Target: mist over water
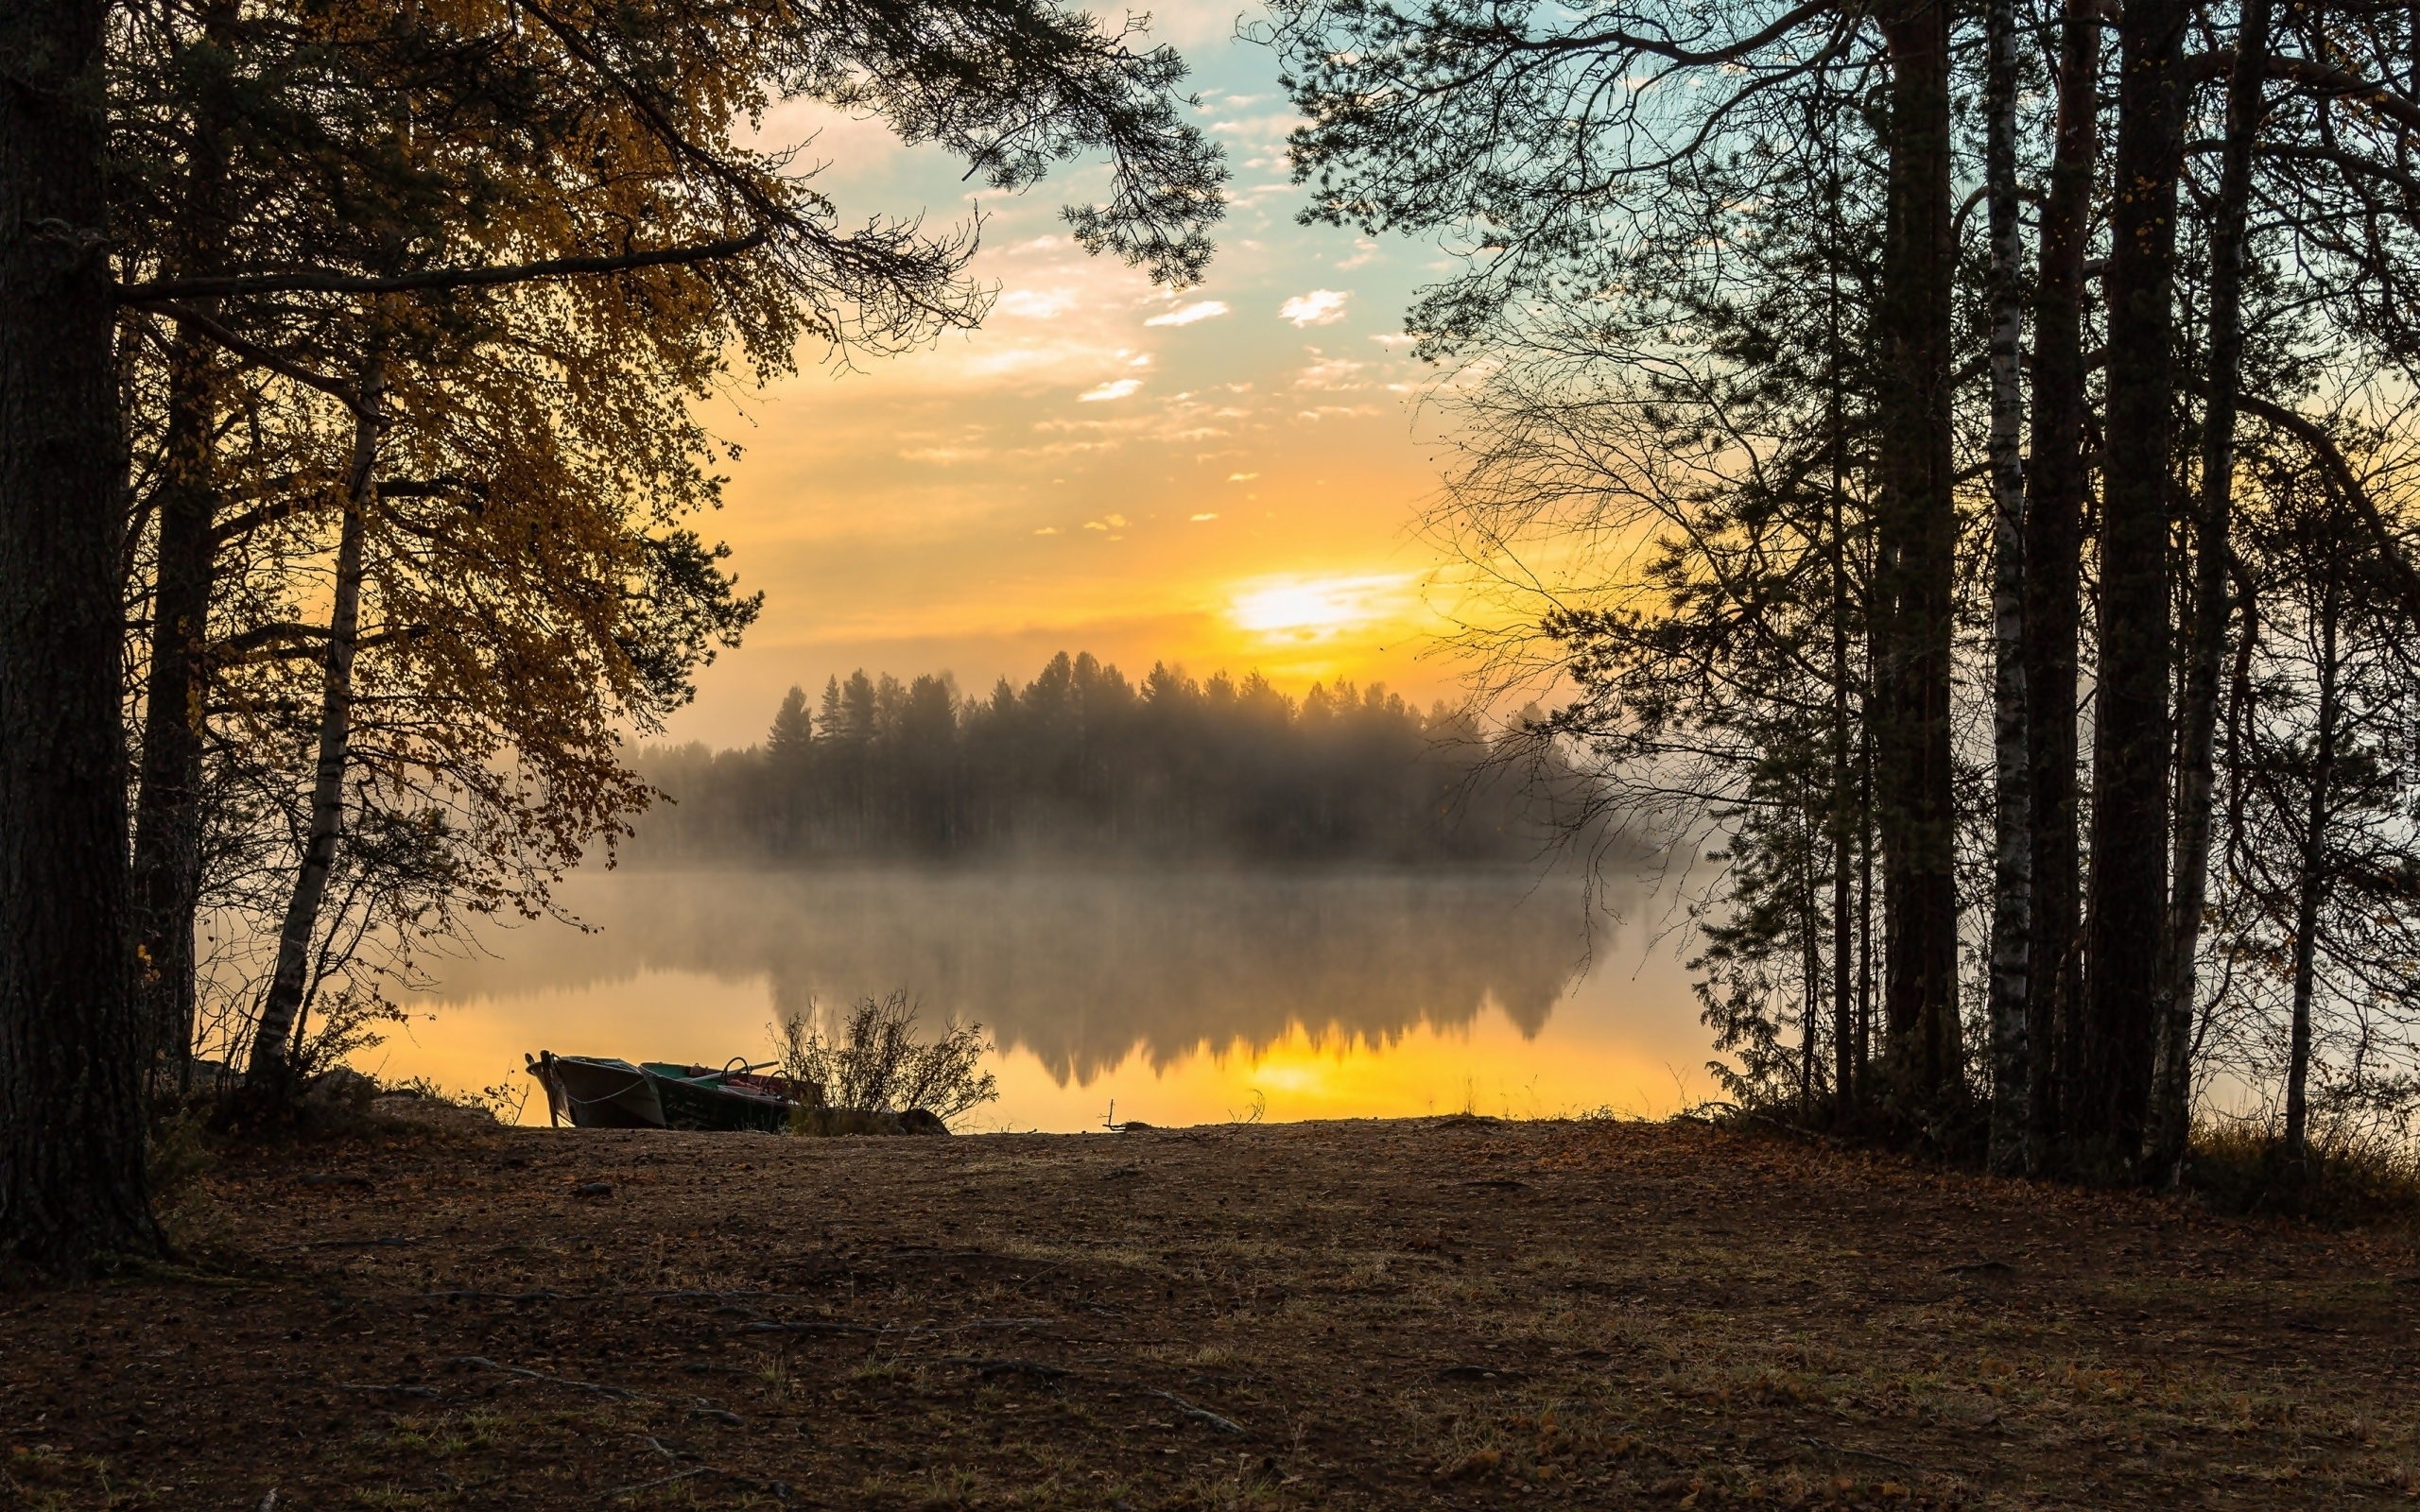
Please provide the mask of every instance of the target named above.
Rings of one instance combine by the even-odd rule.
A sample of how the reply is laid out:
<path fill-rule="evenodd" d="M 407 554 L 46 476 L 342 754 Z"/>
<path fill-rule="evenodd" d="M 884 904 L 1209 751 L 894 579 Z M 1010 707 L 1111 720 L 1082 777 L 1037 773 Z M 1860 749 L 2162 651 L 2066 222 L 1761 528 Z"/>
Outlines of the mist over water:
<path fill-rule="evenodd" d="M 576 874 L 561 896 L 587 931 L 548 922 L 489 934 L 486 954 L 439 963 L 441 990 L 413 1007 L 435 1015 L 368 1058 L 390 1075 L 426 1074 L 456 1086 L 489 1085 L 532 1050 L 721 1063 L 735 1055 L 763 1060 L 771 1021 L 905 988 L 927 1017 L 979 1021 L 997 1043 L 1003 1096 L 975 1125 L 1058 1128 L 1098 1126 L 1114 1096 L 1123 1116 L 1186 1124 L 1264 1106 L 1270 1118 L 1426 1113 L 1469 1106 L 1487 1112 L 1663 1111 L 1703 1084 L 1704 1038 L 1678 962 L 1641 922 L 1660 906 L 1643 891 L 1599 897 L 1593 915 L 1578 880 L 1524 868 L 1402 869 L 1059 868 L 935 869 L 899 866 L 834 871 L 642 870 Z"/>

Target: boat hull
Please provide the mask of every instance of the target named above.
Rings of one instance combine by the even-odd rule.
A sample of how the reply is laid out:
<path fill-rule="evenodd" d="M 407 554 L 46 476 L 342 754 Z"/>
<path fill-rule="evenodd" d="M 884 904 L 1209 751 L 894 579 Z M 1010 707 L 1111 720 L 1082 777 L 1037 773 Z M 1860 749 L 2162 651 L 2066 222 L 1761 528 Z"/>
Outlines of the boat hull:
<path fill-rule="evenodd" d="M 527 1067 L 547 1093 L 551 1122 L 559 1125 L 566 1121 L 579 1127 L 637 1128 L 668 1126 L 654 1080 L 644 1069 L 622 1060 L 581 1057 L 559 1057 L 544 1051 Z"/>
<path fill-rule="evenodd" d="M 550 1122 L 582 1127 L 783 1132 L 799 1103 L 783 1094 L 789 1085 L 773 1078 L 664 1063 L 634 1064 L 613 1058 L 558 1056 L 549 1051 L 527 1059 L 528 1073 L 539 1080 L 548 1098 Z"/>
<path fill-rule="evenodd" d="M 667 1128 L 732 1132 L 750 1131 L 778 1133 L 786 1128 L 793 1105 L 785 1100 L 669 1074 L 651 1065 L 642 1068 L 653 1088 Z"/>

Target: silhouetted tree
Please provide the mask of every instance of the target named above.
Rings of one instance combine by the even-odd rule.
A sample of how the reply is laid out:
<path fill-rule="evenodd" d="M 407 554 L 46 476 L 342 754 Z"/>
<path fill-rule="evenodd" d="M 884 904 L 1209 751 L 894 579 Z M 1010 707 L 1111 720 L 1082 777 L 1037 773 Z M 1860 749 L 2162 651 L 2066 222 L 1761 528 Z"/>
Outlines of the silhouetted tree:
<path fill-rule="evenodd" d="M 1316 684 L 1298 704 L 1258 675 L 1197 680 L 1161 662 L 1139 688 L 1091 654 L 1059 654 L 1021 690 L 1003 680 L 985 700 L 959 699 L 946 676 L 833 678 L 813 739 L 800 745 L 804 695 L 791 690 L 763 747 L 711 755 L 698 746 L 643 752 L 640 770 L 676 801 L 643 822 L 630 854 L 637 860 L 830 861 L 890 856 L 977 857 L 1024 854 L 1372 860 L 1402 863 L 1531 858 L 1556 837 L 1555 826 L 1528 803 L 1538 786 L 1505 769 L 1507 753 L 1534 737 L 1511 730 L 1493 742 L 1443 706 L 1425 716 L 1382 687 Z"/>

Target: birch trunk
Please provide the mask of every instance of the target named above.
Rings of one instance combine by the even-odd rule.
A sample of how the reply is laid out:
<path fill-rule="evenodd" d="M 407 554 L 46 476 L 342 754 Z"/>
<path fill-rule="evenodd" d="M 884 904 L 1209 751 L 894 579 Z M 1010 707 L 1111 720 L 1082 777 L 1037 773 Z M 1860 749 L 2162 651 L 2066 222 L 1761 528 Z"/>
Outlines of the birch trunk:
<path fill-rule="evenodd" d="M 1830 842 L 1833 861 L 1831 885 L 1834 1081 L 1836 1107 L 1846 1115 L 1859 1103 L 1862 1073 L 1857 1032 L 1857 996 L 1853 980 L 1855 918 L 1852 911 L 1854 853 L 1863 824 L 1853 756 L 1856 747 L 1851 720 L 1848 645 L 1850 614 L 1844 527 L 1845 468 L 1842 406 L 1838 368 L 1837 276 L 1835 272 L 1831 422 L 1833 450 L 1830 521 L 1832 727 L 1831 730 L 1832 804 Z"/>
<path fill-rule="evenodd" d="M 2030 1060 L 2027 1047 L 2031 875 L 2031 774 L 2023 657 L 2023 564 L 2025 486 L 2019 445 L 2024 411 L 2019 368 L 2022 313 L 2019 291 L 2021 249 L 2015 163 L 2016 26 L 2014 0 L 1990 0 L 1986 30 L 1987 194 L 1990 235 L 1991 404 L 1989 455 L 1994 504 L 1995 738 L 1995 861 L 1988 1011 L 1991 1027 L 1993 1083 L 1988 1148 L 1989 1165 L 2000 1174 L 2016 1174 L 2028 1165 L 2026 1140 Z"/>
<path fill-rule="evenodd" d="M 276 967 L 256 1029 L 247 1080 L 283 1093 L 290 1085 L 294 1037 L 309 982 L 310 959 L 320 915 L 343 830 L 343 782 L 348 768 L 353 691 L 367 512 L 372 504 L 383 408 L 384 362 L 375 352 L 365 362 L 359 386 L 354 440 L 337 553 L 317 765 L 307 842 L 282 928 Z"/>

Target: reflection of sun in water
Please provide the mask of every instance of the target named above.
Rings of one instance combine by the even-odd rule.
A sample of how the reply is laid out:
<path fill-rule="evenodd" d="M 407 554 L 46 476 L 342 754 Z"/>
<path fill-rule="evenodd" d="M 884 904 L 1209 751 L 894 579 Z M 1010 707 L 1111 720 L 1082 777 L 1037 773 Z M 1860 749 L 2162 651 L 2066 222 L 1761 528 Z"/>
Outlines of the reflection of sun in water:
<path fill-rule="evenodd" d="M 1288 576 L 1258 579 L 1240 586 L 1230 601 L 1230 616 L 1239 628 L 1271 639 L 1301 641 L 1324 640 L 1387 621 L 1406 618 L 1410 608 L 1409 578 L 1402 574 L 1317 577 Z"/>

